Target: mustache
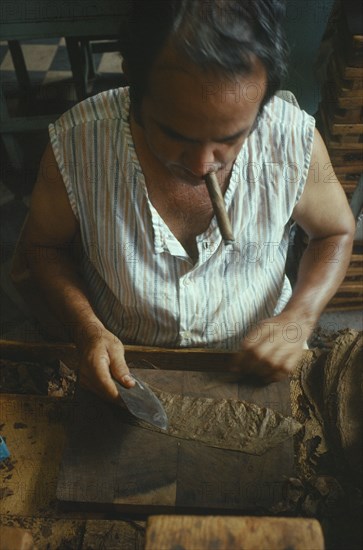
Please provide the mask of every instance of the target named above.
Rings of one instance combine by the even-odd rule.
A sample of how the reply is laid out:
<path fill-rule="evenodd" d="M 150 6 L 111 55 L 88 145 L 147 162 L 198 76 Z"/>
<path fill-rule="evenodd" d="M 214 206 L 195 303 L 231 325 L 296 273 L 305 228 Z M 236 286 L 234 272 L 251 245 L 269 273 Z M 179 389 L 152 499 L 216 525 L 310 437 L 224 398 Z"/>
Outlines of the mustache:
<path fill-rule="evenodd" d="M 171 163 L 167 166 L 172 172 L 177 173 L 184 176 L 189 179 L 197 180 L 201 180 L 208 174 L 213 172 L 216 173 L 224 169 L 226 165 L 218 164 L 208 165 L 202 175 L 195 173 L 184 166 L 176 163 Z"/>

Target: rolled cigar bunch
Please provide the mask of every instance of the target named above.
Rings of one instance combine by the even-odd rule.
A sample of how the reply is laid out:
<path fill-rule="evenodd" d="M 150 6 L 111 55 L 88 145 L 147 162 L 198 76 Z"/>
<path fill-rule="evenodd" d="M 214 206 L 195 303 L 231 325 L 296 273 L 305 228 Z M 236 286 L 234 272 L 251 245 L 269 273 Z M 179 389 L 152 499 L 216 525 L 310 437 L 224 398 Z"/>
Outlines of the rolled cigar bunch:
<path fill-rule="evenodd" d="M 222 193 L 215 173 L 213 172 L 208 174 L 204 177 L 209 195 L 210 196 L 214 212 L 216 216 L 218 225 L 225 245 L 232 244 L 235 240 L 233 234 L 231 225 L 226 209 Z"/>

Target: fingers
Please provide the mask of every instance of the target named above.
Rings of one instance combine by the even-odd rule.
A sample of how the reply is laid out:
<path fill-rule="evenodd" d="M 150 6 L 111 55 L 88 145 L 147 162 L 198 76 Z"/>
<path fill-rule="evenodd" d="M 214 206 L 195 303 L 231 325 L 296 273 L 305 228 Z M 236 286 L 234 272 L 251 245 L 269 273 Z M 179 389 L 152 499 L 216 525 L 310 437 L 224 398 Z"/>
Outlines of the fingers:
<path fill-rule="evenodd" d="M 124 355 L 120 356 L 119 354 L 111 354 L 110 369 L 112 376 L 124 386 L 124 387 L 129 388 L 133 387 L 135 385 L 135 381 L 130 373 L 129 369 L 124 359 Z"/>
<path fill-rule="evenodd" d="M 114 336 L 111 341 L 107 341 L 107 350 L 109 358 L 109 369 L 112 376 L 114 378 L 121 384 L 126 388 L 130 388 L 134 386 L 135 382 L 132 376 L 126 363 L 124 353 L 124 349 L 123 345 L 119 339 Z"/>
<path fill-rule="evenodd" d="M 282 339 L 275 338 L 272 343 L 269 338 L 262 338 L 256 342 L 246 339 L 242 342 L 241 349 L 234 357 L 229 368 L 243 376 L 252 376 L 259 379 L 265 383 L 280 381 L 293 371 L 302 353 L 302 347 L 299 342 L 295 343 L 288 343 Z"/>
<path fill-rule="evenodd" d="M 253 330 L 247 334 L 241 345 L 241 350 L 235 356 L 231 366 L 232 370 L 239 372 L 243 375 L 252 375 L 261 379 L 264 383 L 276 382 L 284 378 L 293 371 L 302 354 L 307 331 L 301 329 L 301 334 L 289 334 L 285 328 L 291 325 L 296 325 L 285 315 L 282 314 L 273 318 L 264 320 L 260 324 L 255 326 Z"/>
<path fill-rule="evenodd" d="M 108 355 L 102 355 L 95 352 L 92 357 L 93 358 L 87 357 L 82 358 L 79 374 L 79 380 L 82 386 L 96 394 L 103 399 L 110 401 L 115 401 L 118 397 L 118 391 L 111 377 L 109 366 L 110 362 Z"/>
<path fill-rule="evenodd" d="M 90 343 L 87 348 L 83 350 L 80 367 L 80 382 L 82 386 L 92 391 L 104 399 L 111 401 L 119 400 L 119 395 L 115 384 L 113 378 L 127 388 L 133 387 L 135 383 L 130 373 L 124 357 L 124 349 L 120 340 L 110 333 L 106 332 L 95 342 Z"/>
<path fill-rule="evenodd" d="M 235 373 L 237 373 L 243 379 L 254 381 L 259 381 L 265 384 L 279 381 L 285 378 L 288 373 L 285 369 L 285 364 L 276 364 L 267 359 L 262 359 L 258 357 L 252 352 L 248 353 L 244 352 L 242 353 L 236 353 L 230 365 L 230 370 Z"/>

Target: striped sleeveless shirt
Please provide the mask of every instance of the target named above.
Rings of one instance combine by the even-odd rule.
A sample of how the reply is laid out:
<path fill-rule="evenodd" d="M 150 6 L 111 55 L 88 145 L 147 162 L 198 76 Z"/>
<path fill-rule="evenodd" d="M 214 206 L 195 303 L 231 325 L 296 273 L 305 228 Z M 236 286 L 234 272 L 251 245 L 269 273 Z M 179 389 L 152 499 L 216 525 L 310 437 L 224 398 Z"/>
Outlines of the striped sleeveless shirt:
<path fill-rule="evenodd" d="M 285 275 L 285 266 L 292 212 L 303 191 L 309 168 L 314 132 L 314 118 L 276 96 L 265 106 L 257 127 L 245 141 L 235 163 L 224 198 L 236 241 L 227 248 L 222 241 L 215 216 L 206 231 L 196 237 L 199 260 L 194 264 L 149 200 L 144 178 L 135 150 L 128 121 L 130 100 L 128 87 L 103 92 L 76 105 L 49 127 L 51 142 L 73 211 L 79 223 L 84 252 L 83 273 L 93 307 L 104 325 L 125 343 L 172 347 L 188 347 L 197 346 L 237 349 L 244 336 L 257 322 L 280 313 L 291 296 L 291 287 Z"/>

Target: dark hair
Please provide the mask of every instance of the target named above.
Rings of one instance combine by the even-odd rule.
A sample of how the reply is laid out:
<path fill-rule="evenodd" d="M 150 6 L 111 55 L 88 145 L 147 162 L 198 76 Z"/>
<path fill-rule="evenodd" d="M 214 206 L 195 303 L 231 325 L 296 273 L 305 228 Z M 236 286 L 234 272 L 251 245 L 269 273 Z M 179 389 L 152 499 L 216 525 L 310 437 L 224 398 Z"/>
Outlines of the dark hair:
<path fill-rule="evenodd" d="M 280 87 L 286 72 L 286 44 L 282 29 L 282 23 L 285 11 L 285 0 L 134 0 L 128 35 L 127 39 L 120 43 L 120 51 L 127 64 L 131 98 L 134 106 L 139 105 L 146 90 L 151 66 L 167 40 L 171 40 L 173 46 L 203 70 L 213 70 L 234 76 L 249 73 L 252 69 L 254 55 L 263 63 L 267 74 L 267 90 L 261 106 L 269 100 Z"/>

